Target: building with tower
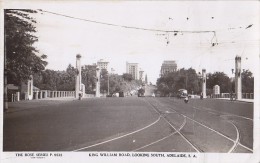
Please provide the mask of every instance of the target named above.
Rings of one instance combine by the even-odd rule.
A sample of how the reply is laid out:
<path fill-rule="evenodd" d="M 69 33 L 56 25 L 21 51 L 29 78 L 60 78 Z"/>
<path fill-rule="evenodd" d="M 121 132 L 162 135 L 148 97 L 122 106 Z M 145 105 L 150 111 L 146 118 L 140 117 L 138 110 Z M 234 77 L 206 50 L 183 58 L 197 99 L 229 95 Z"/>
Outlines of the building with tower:
<path fill-rule="evenodd" d="M 138 63 L 130 63 L 126 62 L 126 73 L 127 73 L 131 74 L 134 80 L 139 80 L 139 74 Z"/>
<path fill-rule="evenodd" d="M 160 76 L 163 76 L 171 72 L 173 72 L 177 71 L 177 65 L 175 61 L 173 60 L 167 60 L 163 62 L 161 68 Z"/>

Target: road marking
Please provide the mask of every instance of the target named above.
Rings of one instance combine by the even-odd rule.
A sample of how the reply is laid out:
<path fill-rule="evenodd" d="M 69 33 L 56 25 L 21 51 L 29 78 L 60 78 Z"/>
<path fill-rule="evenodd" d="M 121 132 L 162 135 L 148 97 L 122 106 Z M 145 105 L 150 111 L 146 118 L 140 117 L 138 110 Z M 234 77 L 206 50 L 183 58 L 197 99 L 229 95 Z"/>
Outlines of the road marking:
<path fill-rule="evenodd" d="M 203 107 L 201 107 L 205 109 L 200 109 L 196 107 L 193 107 L 193 108 L 198 110 L 205 111 L 205 110 L 208 111 L 213 111 L 220 114 L 224 114 L 219 117 L 224 116 L 231 116 L 238 117 L 253 121 L 253 119 L 243 116 L 236 115 L 223 112 L 223 113 L 217 111 L 211 108 Z"/>
<path fill-rule="evenodd" d="M 212 131 L 215 132 L 220 135 L 231 141 L 235 143 L 237 141 L 234 141 L 234 140 L 219 132 L 201 123 L 186 116 L 187 118 L 199 124 Z M 243 145 L 239 142 L 237 142 L 238 144 L 239 145 L 243 147 L 252 152 L 254 151 L 248 147 L 247 147 Z M 180 112 L 179 114 L 181 114 Z"/>
<path fill-rule="evenodd" d="M 218 134 L 235 143 L 233 144 L 236 144 L 236 141 L 237 141 L 238 146 L 239 145 L 248 150 L 252 152 L 253 152 L 253 149 L 252 149 L 248 147 L 247 147 L 239 142 L 239 139 L 238 142 L 237 140 L 235 140 L 234 140 L 219 132 L 199 122 L 187 116 L 186 117 L 192 121 L 195 121 L 193 122 L 197 123 L 210 130 L 217 133 Z M 204 106 L 204 109 L 199 109 L 195 107 L 192 107 L 199 110 L 205 110 L 203 111 L 211 109 L 212 111 L 216 111 L 210 108 L 205 108 Z M 244 118 L 249 120 L 253 120 L 252 121 L 254 120 L 246 117 L 240 116 L 237 117 L 239 117 Z M 228 114 L 226 115 L 222 115 L 225 116 L 237 116 L 237 115 Z M 176 111 L 175 109 L 171 108 L 173 110 L 177 112 L 177 113 L 182 115 L 184 116 L 186 116 Z M 234 127 L 237 129 L 237 133 L 238 135 L 238 130 L 236 126 Z"/>
<path fill-rule="evenodd" d="M 220 117 L 225 116 L 234 116 L 239 117 L 253 121 L 254 120 L 246 117 L 240 116 L 229 114 L 225 115 L 221 115 Z M 245 146 L 246 145 L 241 144 L 238 140 L 237 144 L 250 151 L 253 152 L 253 149 L 250 148 Z M 234 142 L 234 143 L 237 142 L 233 140 L 228 138 L 227 136 L 226 138 Z M 195 107 L 192 107 L 199 110 L 203 110 L 204 109 L 199 109 Z M 235 127 L 238 134 L 238 130 L 236 126 Z M 229 120 L 228 122 L 230 122 Z"/>
<path fill-rule="evenodd" d="M 236 115 L 223 112 L 223 113 L 217 111 L 211 108 L 204 107 L 200 107 L 205 109 L 200 109 L 196 107 L 193 107 L 193 108 L 198 110 L 205 111 L 205 110 L 208 111 L 213 111 L 220 114 L 225 114 L 220 116 L 233 116 L 242 118 L 253 121 L 253 119 L 243 116 Z M 181 104 L 179 102 L 176 103 Z"/>
<path fill-rule="evenodd" d="M 166 118 L 162 117 L 177 133 L 185 140 L 196 150 L 196 152 L 200 153 L 200 151 L 186 138 L 180 131 L 176 130 L 176 129 Z M 153 105 L 149 102 L 145 100 L 146 102 L 150 104 L 155 111 L 160 115 L 160 113 L 156 110 L 154 105 Z M 177 112 L 177 111 L 175 112 L 179 114 L 181 114 Z M 176 110 L 172 109 L 173 110 L 175 111 Z M 183 116 L 185 116 L 184 114 Z"/>
<path fill-rule="evenodd" d="M 252 152 L 253 152 L 253 149 L 252 149 L 248 147 L 247 147 L 239 142 L 238 141 L 238 145 L 239 145 L 248 150 Z"/>
<path fill-rule="evenodd" d="M 228 122 L 234 126 L 236 130 L 237 137 L 235 141 L 233 146 L 232 146 L 228 152 L 229 153 L 233 152 L 233 149 L 234 151 L 237 146 L 240 140 L 240 134 L 237 127 L 236 126 L 233 122 L 229 121 Z"/>
<path fill-rule="evenodd" d="M 186 117 L 184 117 L 184 121 L 178 130 L 176 130 L 172 133 L 160 139 L 153 142 L 151 142 L 151 143 L 141 147 L 134 150 L 132 151 L 138 151 L 139 150 L 147 147 L 157 143 L 163 140 L 168 138 L 173 135 L 177 133 L 177 131 L 179 131 L 185 126 L 186 122 Z"/>
<path fill-rule="evenodd" d="M 219 132 L 201 123 L 195 120 L 194 120 L 191 118 L 187 116 L 186 116 L 188 119 L 198 124 L 199 124 L 204 127 L 220 135 L 233 142 L 234 142 L 234 140 Z"/>
<path fill-rule="evenodd" d="M 253 119 L 242 116 L 235 115 L 229 114 L 225 114 L 227 115 L 222 115 L 219 117 L 227 116 L 231 116 L 243 118 L 248 120 L 253 121 Z"/>
<path fill-rule="evenodd" d="M 103 144 L 119 139 L 133 134 L 141 131 L 152 126 L 158 122 L 161 118 L 161 116 L 159 116 L 157 120 L 150 124 L 142 128 L 137 130 L 121 136 L 111 139 L 98 143 L 88 146 L 71 151 L 74 152 L 79 151 L 85 149 L 86 149 L 97 146 Z"/>

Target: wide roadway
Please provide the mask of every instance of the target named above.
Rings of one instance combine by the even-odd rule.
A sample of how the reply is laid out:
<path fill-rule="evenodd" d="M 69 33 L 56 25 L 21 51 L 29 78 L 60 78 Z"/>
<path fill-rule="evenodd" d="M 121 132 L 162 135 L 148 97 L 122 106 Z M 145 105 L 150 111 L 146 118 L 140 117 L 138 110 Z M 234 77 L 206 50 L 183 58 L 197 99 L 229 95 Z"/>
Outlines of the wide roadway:
<path fill-rule="evenodd" d="M 194 152 L 247 153 L 253 151 L 253 103 L 234 102 L 221 100 L 209 99 L 200 100 L 196 99 L 191 100 L 186 105 L 182 100 L 173 98 L 133 97 L 125 97 L 123 98 L 94 98 L 84 99 L 80 101 L 72 99 L 64 100 L 39 100 L 10 103 L 10 111 L 4 114 L 4 122 L 3 147 L 4 151 L 140 151 L 173 152 Z"/>

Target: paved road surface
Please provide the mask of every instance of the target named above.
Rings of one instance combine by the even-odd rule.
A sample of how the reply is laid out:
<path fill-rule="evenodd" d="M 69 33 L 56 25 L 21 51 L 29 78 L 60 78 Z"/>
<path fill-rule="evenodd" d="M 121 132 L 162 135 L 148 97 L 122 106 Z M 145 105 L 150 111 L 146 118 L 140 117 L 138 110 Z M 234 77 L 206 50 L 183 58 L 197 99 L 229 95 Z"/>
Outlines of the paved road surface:
<path fill-rule="evenodd" d="M 170 98 L 161 98 L 145 97 L 141 98 L 133 97 L 126 97 L 124 98 L 99 98 L 85 99 L 81 101 L 71 99 L 55 101 L 44 100 L 32 101 L 24 101 L 10 104 L 10 112 L 4 114 L 4 151 L 145 151 L 168 152 L 217 152 L 226 153 L 230 152 L 239 153 L 251 153 L 253 148 L 253 103 L 233 102 L 221 100 L 207 99 L 201 100 L 195 99 L 186 104 L 181 100 Z"/>

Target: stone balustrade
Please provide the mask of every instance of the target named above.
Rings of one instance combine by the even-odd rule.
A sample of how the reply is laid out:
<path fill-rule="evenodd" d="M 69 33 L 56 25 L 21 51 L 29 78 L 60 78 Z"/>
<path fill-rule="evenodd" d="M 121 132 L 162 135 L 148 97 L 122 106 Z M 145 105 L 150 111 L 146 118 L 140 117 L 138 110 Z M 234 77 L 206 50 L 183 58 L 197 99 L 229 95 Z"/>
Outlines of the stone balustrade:
<path fill-rule="evenodd" d="M 38 91 L 34 91 L 33 94 L 33 99 L 38 99 L 51 98 L 55 98 L 70 97 L 75 97 L 75 91 L 53 91 L 45 90 L 42 90 Z"/>

